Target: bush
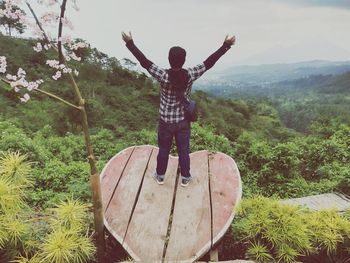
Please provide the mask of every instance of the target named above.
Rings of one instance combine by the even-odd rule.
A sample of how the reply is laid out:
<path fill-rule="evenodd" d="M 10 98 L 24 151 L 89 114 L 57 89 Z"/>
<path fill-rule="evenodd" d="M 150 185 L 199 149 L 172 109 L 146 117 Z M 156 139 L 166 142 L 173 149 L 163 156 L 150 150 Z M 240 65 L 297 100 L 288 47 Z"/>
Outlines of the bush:
<path fill-rule="evenodd" d="M 86 235 L 92 219 L 88 217 L 88 205 L 83 204 L 76 200 L 70 198 L 55 205 L 55 208 L 51 209 L 46 213 L 32 210 L 25 202 L 25 197 L 27 193 L 27 188 L 31 186 L 31 182 L 29 175 L 31 174 L 30 163 L 26 162 L 26 156 L 22 156 L 17 153 L 9 152 L 2 152 L 0 160 L 0 262 L 7 262 L 9 261 L 22 263 L 27 262 L 60 262 L 64 263 L 77 262 L 83 263 L 94 259 L 95 248 L 90 237 Z"/>
<path fill-rule="evenodd" d="M 235 243 L 232 247 L 242 254 L 242 249 L 246 257 L 261 262 L 269 262 L 273 261 L 284 262 L 325 262 L 324 259 L 335 260 L 344 260 L 350 258 L 350 252 L 348 248 L 350 244 L 350 221 L 335 211 L 326 211 L 313 212 L 295 205 L 282 204 L 278 200 L 258 196 L 253 198 L 243 200 L 237 213 L 237 217 L 232 225 L 232 237 L 231 242 Z M 230 254 L 235 254 L 235 251 L 231 251 Z"/>
<path fill-rule="evenodd" d="M 84 201 L 90 201 L 91 195 L 89 181 L 89 164 L 85 162 L 76 162 L 72 161 L 68 165 L 58 160 L 52 160 L 47 162 L 46 166 L 43 168 L 33 170 L 33 177 L 35 181 L 35 187 L 30 192 L 30 203 L 35 206 L 44 207 L 50 206 L 60 200 L 64 199 L 67 194 L 74 194 L 74 197 Z"/>

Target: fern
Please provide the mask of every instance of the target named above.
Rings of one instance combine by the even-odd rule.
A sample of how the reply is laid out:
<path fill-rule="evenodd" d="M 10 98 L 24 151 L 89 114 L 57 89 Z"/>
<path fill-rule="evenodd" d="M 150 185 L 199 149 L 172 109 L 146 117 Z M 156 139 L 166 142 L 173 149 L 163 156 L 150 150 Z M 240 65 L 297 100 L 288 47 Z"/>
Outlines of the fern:
<path fill-rule="evenodd" d="M 252 242 L 248 250 L 247 251 L 247 256 L 250 258 L 259 262 L 270 262 L 273 260 L 273 256 L 269 253 L 269 251 L 267 247 L 259 243 L 259 241 L 257 242 Z"/>
<path fill-rule="evenodd" d="M 29 177 L 31 169 L 30 165 L 33 163 L 26 161 L 28 155 L 22 155 L 18 152 L 13 152 L 10 151 L 6 152 L 2 152 L 0 155 L 0 176 L 7 178 L 14 184 L 18 186 L 23 186 L 27 187 L 33 184 Z"/>
<path fill-rule="evenodd" d="M 55 208 L 49 209 L 54 214 L 50 222 L 53 227 L 57 227 L 61 226 L 69 229 L 73 228 L 78 230 L 77 231 L 81 230 L 86 222 L 87 213 L 88 205 L 80 203 L 81 202 L 68 197 L 66 201 L 62 201 L 58 204 L 57 204 Z"/>

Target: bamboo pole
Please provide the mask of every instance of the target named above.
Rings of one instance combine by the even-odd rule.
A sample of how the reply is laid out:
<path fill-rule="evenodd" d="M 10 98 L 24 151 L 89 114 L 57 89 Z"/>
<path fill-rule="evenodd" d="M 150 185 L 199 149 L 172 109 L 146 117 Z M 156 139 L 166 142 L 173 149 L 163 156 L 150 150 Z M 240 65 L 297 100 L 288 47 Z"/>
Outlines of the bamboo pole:
<path fill-rule="evenodd" d="M 76 82 L 72 73 L 69 73 L 71 83 L 74 90 L 75 96 L 79 103 L 79 108 L 81 115 L 81 123 L 83 130 L 86 149 L 87 153 L 87 157 L 90 167 L 90 181 L 92 193 L 92 197 L 94 214 L 94 223 L 96 236 L 97 252 L 97 260 L 99 263 L 103 263 L 105 258 L 105 246 L 104 227 L 102 203 L 102 199 L 100 181 L 100 177 L 96 167 L 96 163 L 91 142 L 89 130 L 88 125 L 88 119 L 86 111 L 85 102 L 82 96 L 79 88 Z M 53 47 L 58 53 L 60 63 L 65 63 L 64 57 L 62 53 L 61 43 L 60 39 L 62 35 L 62 20 L 64 17 L 67 0 L 62 0 L 61 11 L 59 23 L 58 40 L 58 47 Z M 49 44 L 50 42 L 35 13 L 28 2 L 26 2 L 29 8 L 35 19 L 38 26 L 42 32 L 45 39 Z"/>

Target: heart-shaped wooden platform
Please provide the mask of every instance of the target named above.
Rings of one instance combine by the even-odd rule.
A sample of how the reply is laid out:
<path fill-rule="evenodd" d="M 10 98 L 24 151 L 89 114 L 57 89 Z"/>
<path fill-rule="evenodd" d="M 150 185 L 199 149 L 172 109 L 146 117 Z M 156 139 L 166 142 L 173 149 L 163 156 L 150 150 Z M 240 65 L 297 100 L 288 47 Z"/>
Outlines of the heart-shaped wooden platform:
<path fill-rule="evenodd" d="M 153 178 L 156 167 L 158 148 L 153 146 L 136 146 L 125 149 L 113 157 L 107 164 L 101 174 L 101 183 L 105 225 L 108 230 L 122 245 L 134 260 L 145 262 L 193 262 L 209 251 L 216 242 L 225 234 L 233 219 L 235 209 L 240 200 L 242 193 L 241 181 L 237 166 L 232 158 L 220 152 L 212 153 L 204 150 L 190 154 L 191 164 L 191 174 L 194 179 L 187 188 L 180 186 L 177 157 L 170 156 L 164 185 L 158 185 Z"/>

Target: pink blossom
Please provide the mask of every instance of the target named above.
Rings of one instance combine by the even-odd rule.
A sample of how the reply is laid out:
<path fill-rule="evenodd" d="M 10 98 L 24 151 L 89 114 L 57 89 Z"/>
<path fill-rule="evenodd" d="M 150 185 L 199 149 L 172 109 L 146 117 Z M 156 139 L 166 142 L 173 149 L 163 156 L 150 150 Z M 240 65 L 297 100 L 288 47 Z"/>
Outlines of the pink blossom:
<path fill-rule="evenodd" d="M 56 74 L 51 77 L 55 80 L 58 80 L 62 75 L 61 71 L 58 71 L 55 73 Z"/>
<path fill-rule="evenodd" d="M 23 97 L 24 98 L 20 98 L 21 102 L 26 103 L 30 98 L 29 94 L 27 93 L 25 93 Z"/>
<path fill-rule="evenodd" d="M 17 76 L 15 75 L 7 74 L 6 77 L 8 80 L 16 81 L 17 80 Z"/>
<path fill-rule="evenodd" d="M 71 73 L 72 71 L 72 69 L 67 67 L 66 66 L 63 70 L 63 73 Z"/>
<path fill-rule="evenodd" d="M 41 83 L 42 84 L 44 81 L 42 79 L 38 79 L 40 80 L 37 80 L 33 82 L 29 82 L 27 88 L 28 91 L 32 91 L 33 89 L 37 89 Z"/>
<path fill-rule="evenodd" d="M 6 72 L 7 64 L 6 57 L 4 56 L 0 56 L 0 73 L 4 73 Z"/>
<path fill-rule="evenodd" d="M 41 43 L 39 41 L 36 46 L 32 48 L 37 52 L 41 52 L 43 48 Z"/>
<path fill-rule="evenodd" d="M 77 61 L 81 61 L 81 57 L 75 56 L 77 55 L 73 52 L 68 55 L 72 58 L 72 59 Z"/>
<path fill-rule="evenodd" d="M 84 48 L 89 47 L 89 44 L 82 42 L 76 42 L 78 43 L 74 43 L 73 46 L 72 44 L 70 48 L 73 50 L 76 50 L 80 48 Z"/>
<path fill-rule="evenodd" d="M 18 77 L 20 78 L 24 78 L 26 76 L 26 72 L 21 68 L 19 68 L 17 74 Z"/>
<path fill-rule="evenodd" d="M 53 46 L 50 44 L 44 44 L 44 49 L 47 50 L 51 48 Z"/>
<path fill-rule="evenodd" d="M 52 68 L 58 69 L 59 67 L 59 61 L 55 60 L 47 60 L 46 63 L 48 65 Z"/>
<path fill-rule="evenodd" d="M 42 25 L 46 26 L 54 22 L 57 22 L 59 19 L 59 14 L 55 12 L 51 11 L 49 12 L 47 12 L 42 15 L 40 21 L 42 24 Z"/>
<path fill-rule="evenodd" d="M 61 37 L 60 36 L 59 41 L 61 41 L 64 46 L 66 44 L 71 45 L 72 39 L 70 35 L 65 35 Z"/>

